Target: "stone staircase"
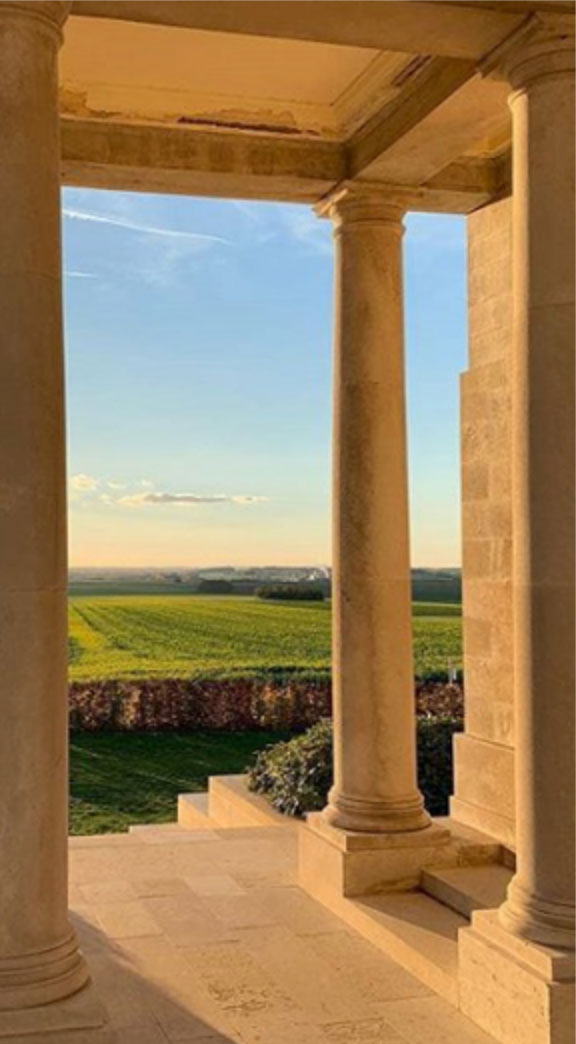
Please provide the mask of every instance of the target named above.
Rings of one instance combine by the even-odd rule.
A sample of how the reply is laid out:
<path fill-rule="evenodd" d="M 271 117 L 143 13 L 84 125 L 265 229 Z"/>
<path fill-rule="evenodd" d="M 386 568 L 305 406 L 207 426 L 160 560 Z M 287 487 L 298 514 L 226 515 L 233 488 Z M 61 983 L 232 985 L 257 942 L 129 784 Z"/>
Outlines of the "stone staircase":
<path fill-rule="evenodd" d="M 458 1001 L 458 931 L 469 925 L 471 913 L 478 909 L 494 908 L 503 901 L 512 871 L 498 864 L 423 871 L 420 890 L 343 900 L 347 907 L 346 921 L 363 936 L 396 960 L 436 992 L 455 1005 Z"/>
<path fill-rule="evenodd" d="M 279 827 L 296 831 L 299 825 L 297 821 L 274 810 L 266 799 L 259 795 L 251 793 L 246 789 L 246 777 L 242 775 L 210 776 L 208 792 L 203 794 L 180 794 L 178 804 L 178 823 L 182 826 L 194 829 L 211 827 L 232 829 L 247 827 Z"/>
<path fill-rule="evenodd" d="M 451 827 L 458 850 L 457 865 L 428 868 L 422 872 L 419 890 L 340 899 L 328 906 L 350 927 L 452 1004 L 458 1005 L 458 931 L 469 924 L 471 915 L 475 910 L 496 908 L 503 900 L 512 872 L 510 855 L 491 839 L 473 830 L 458 827 L 456 831 Z M 251 829 L 276 829 L 282 833 L 299 831 L 299 823 L 274 811 L 263 797 L 247 793 L 244 776 L 211 777 L 209 791 L 201 794 L 183 794 L 179 796 L 177 824 L 132 827 L 130 832 L 153 842 L 160 831 L 171 832 L 172 838 L 183 837 L 190 831 L 223 832 Z M 449 820 L 439 820 L 439 824 L 450 826 Z"/>

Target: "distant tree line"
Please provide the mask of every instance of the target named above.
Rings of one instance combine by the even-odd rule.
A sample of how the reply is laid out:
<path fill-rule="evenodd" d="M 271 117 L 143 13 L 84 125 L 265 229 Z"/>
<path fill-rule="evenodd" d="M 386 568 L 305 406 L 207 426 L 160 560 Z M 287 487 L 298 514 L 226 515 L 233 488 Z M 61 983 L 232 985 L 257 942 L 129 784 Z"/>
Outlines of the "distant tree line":
<path fill-rule="evenodd" d="M 440 574 L 436 575 L 431 569 L 427 576 L 413 570 L 412 577 L 412 597 L 414 601 L 453 603 L 460 603 L 462 599 L 462 583 L 460 574 L 456 574 L 444 576 Z"/>
<path fill-rule="evenodd" d="M 203 594 L 235 594 L 235 589 L 233 584 L 231 581 L 224 579 L 203 579 L 199 581 L 197 588 L 198 593 Z"/>
<path fill-rule="evenodd" d="M 268 600 L 280 600 L 284 601 L 288 600 L 299 601 L 324 601 L 325 595 L 323 590 L 319 587 L 315 587 L 305 584 L 284 584 L 264 585 L 257 588 L 256 593 L 257 597 Z"/>
<path fill-rule="evenodd" d="M 69 590 L 71 595 L 163 594 L 167 593 L 240 596 L 252 596 L 280 600 L 303 600 L 322 601 L 331 597 L 331 580 L 327 578 L 263 582 L 245 575 L 228 579 L 224 577 L 197 577 L 190 573 L 174 571 L 163 573 L 138 574 L 134 571 L 117 570 L 108 574 L 82 576 L 79 570 L 71 575 Z M 459 569 L 447 570 L 412 570 L 412 597 L 415 602 L 460 603 L 462 598 L 462 583 Z"/>

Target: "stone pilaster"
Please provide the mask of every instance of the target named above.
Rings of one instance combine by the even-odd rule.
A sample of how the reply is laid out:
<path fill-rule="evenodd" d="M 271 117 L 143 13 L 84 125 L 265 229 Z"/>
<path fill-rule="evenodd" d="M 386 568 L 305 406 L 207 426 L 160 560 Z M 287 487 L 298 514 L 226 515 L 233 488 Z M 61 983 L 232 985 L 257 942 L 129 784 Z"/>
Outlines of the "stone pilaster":
<path fill-rule="evenodd" d="M 515 842 L 512 566 L 511 451 L 512 261 L 512 201 L 509 197 L 478 210 L 468 218 L 469 366 L 461 380 L 463 635 L 465 683 L 465 732 L 454 737 L 454 796 L 450 802 L 452 820 L 485 832 L 513 849 Z"/>
<path fill-rule="evenodd" d="M 513 341 L 511 380 L 512 424 L 512 567 L 514 688 L 516 728 L 516 832 L 517 870 L 501 910 L 476 913 L 471 928 L 460 933 L 460 996 L 463 1010 L 504 1044 L 562 1044 L 572 1038 L 574 1011 L 574 514 L 574 27 L 571 18 L 535 16 L 493 58 L 492 63 L 510 83 L 513 130 Z"/>

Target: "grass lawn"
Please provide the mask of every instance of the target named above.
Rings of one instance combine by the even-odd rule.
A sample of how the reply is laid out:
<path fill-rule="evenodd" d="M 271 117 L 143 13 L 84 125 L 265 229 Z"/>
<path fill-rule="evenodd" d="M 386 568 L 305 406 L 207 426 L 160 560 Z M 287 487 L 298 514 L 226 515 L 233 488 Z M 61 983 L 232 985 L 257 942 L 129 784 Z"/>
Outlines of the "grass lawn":
<path fill-rule="evenodd" d="M 70 743 L 70 834 L 90 834 L 125 831 L 131 824 L 175 821 L 177 795 L 181 792 L 199 792 L 206 789 L 208 775 L 241 773 L 256 753 L 266 745 L 289 737 L 288 733 L 268 732 L 227 733 L 219 731 L 199 733 L 77 733 L 72 735 Z"/>
<path fill-rule="evenodd" d="M 71 680 L 80 682 L 109 678 L 124 679 L 177 677 L 181 678 L 259 672 L 272 668 L 328 670 L 331 658 L 331 633 L 330 604 L 309 602 L 288 603 L 263 601 L 248 597 L 173 595 L 102 595 L 71 597 L 70 605 L 69 650 Z M 422 674 L 461 665 L 461 606 L 435 603 L 414 603 L 414 644 L 416 673 Z"/>

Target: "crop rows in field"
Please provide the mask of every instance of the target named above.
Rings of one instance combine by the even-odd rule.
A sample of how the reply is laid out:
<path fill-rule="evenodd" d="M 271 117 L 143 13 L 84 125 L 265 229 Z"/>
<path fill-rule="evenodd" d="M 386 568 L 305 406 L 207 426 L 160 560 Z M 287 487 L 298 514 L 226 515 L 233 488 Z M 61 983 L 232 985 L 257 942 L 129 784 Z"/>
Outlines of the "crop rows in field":
<path fill-rule="evenodd" d="M 158 596 L 119 596 L 73 597 L 70 602 L 69 658 L 71 679 L 75 681 L 172 677 L 186 678 L 217 674 L 246 673 L 276 669 L 326 670 L 330 665 L 330 607 L 328 603 L 272 603 L 244 597 Z M 457 607 L 416 604 L 414 618 L 415 669 L 419 675 L 461 666 L 461 624 Z"/>

